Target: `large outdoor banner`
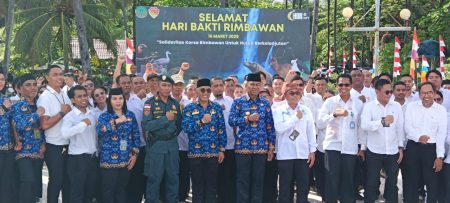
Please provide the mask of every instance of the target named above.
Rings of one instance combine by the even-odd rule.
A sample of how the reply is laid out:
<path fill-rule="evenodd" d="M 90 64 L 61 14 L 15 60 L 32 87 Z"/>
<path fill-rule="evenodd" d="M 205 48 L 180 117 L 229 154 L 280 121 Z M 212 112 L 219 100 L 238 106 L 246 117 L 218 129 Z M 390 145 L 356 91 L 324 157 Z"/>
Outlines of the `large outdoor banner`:
<path fill-rule="evenodd" d="M 270 76 L 278 74 L 284 77 L 289 70 L 293 69 L 307 75 L 310 70 L 310 17 L 308 10 L 253 9 L 209 8 L 183 8 L 138 6 L 135 10 L 135 33 L 136 63 L 138 73 L 143 74 L 146 69 L 146 64 L 151 63 L 158 74 L 173 74 L 177 72 L 183 62 L 189 63 L 190 69 L 186 72 L 185 79 L 194 76 L 207 77 L 237 75 L 241 81 L 246 74 L 257 71 L 264 71 Z"/>

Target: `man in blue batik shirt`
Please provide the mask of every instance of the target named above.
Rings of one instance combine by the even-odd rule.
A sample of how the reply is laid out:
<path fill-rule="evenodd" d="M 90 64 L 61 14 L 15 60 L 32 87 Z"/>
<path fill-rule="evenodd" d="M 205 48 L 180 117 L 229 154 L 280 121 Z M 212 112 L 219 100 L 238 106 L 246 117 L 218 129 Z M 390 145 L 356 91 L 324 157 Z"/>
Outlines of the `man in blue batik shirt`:
<path fill-rule="evenodd" d="M 266 159 L 270 162 L 273 157 L 275 141 L 275 133 L 273 125 L 274 123 L 272 115 L 271 108 L 269 101 L 259 98 L 260 84 L 261 80 L 260 76 L 257 72 L 256 74 L 247 74 L 245 86 L 247 94 L 235 100 L 231 108 L 229 123 L 232 127 L 238 127 L 237 136 L 235 140 L 235 148 L 237 171 L 237 202 L 262 202 L 265 164 Z"/>
<path fill-rule="evenodd" d="M 217 103 L 209 101 L 211 93 L 211 83 L 209 79 L 200 79 L 197 83 L 197 89 L 198 101 L 187 106 L 183 114 L 182 123 L 183 130 L 188 134 L 189 142 L 189 150 L 188 155 L 190 166 L 193 190 L 193 202 L 203 203 L 216 202 L 217 189 L 217 175 L 219 163 L 223 162 L 226 143 L 226 131 L 223 113 L 221 106 Z"/>

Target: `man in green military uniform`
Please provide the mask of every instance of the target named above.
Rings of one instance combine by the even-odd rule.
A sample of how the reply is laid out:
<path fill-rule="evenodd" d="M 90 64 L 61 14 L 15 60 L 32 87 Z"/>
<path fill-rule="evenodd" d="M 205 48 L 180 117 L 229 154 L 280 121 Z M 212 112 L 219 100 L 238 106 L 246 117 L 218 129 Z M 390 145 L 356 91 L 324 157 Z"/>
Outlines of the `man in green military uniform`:
<path fill-rule="evenodd" d="M 145 102 L 144 109 L 143 129 L 146 131 L 148 141 L 146 151 L 144 174 L 148 177 L 146 192 L 146 203 L 158 203 L 160 198 L 159 196 L 161 182 L 164 176 L 165 188 L 165 199 L 167 203 L 176 203 L 178 198 L 179 177 L 178 179 L 179 163 L 178 145 L 177 136 L 181 130 L 181 109 L 178 101 L 171 97 L 171 93 L 174 82 L 169 76 L 161 75 L 159 81 L 159 90 L 157 94 Z"/>

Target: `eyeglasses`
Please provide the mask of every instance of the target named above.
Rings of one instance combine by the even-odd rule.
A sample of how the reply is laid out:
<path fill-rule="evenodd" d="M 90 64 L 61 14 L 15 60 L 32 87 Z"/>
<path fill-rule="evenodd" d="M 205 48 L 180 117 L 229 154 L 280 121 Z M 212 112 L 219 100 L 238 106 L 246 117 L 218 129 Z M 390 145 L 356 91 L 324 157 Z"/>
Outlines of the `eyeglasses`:
<path fill-rule="evenodd" d="M 385 91 L 386 96 L 387 95 L 390 95 L 394 92 L 390 90 L 386 90 L 388 91 Z"/>
<path fill-rule="evenodd" d="M 434 101 L 437 102 L 441 102 L 442 100 L 442 98 L 435 98 Z"/>
<path fill-rule="evenodd" d="M 87 84 L 83 85 L 85 88 L 90 87 L 94 87 L 94 84 Z"/>
<path fill-rule="evenodd" d="M 96 97 L 97 99 L 97 97 L 105 95 L 105 92 L 101 92 L 99 93 L 94 95 L 94 97 Z"/>
<path fill-rule="evenodd" d="M 211 93 L 211 89 L 209 88 L 201 88 L 199 89 L 201 93 L 206 93 L 204 92 Z"/>
<path fill-rule="evenodd" d="M 351 84 L 347 83 L 341 83 L 337 85 L 340 87 L 345 87 L 343 86 L 347 87 L 350 87 Z"/>
<path fill-rule="evenodd" d="M 303 87 L 305 85 L 302 83 L 297 85 L 300 87 Z"/>
<path fill-rule="evenodd" d="M 293 96 L 300 96 L 301 94 L 301 92 L 297 91 L 293 92 L 295 91 L 290 91 L 288 94 L 288 95 Z"/>

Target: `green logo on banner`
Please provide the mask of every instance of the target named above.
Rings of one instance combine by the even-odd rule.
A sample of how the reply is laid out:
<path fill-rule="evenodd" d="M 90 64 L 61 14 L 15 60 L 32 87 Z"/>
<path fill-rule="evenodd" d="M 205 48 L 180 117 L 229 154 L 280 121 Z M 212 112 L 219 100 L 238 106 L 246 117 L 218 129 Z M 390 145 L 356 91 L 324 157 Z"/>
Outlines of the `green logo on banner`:
<path fill-rule="evenodd" d="M 145 18 L 147 16 L 147 12 L 146 7 L 142 6 L 140 6 L 135 9 L 135 13 L 136 17 L 141 18 Z"/>

